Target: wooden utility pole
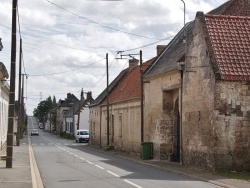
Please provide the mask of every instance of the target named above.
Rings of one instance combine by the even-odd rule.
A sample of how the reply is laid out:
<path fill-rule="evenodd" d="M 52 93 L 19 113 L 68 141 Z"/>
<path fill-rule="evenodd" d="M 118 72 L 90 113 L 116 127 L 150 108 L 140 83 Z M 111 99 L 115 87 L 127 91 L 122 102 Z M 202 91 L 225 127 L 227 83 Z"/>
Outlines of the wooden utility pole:
<path fill-rule="evenodd" d="M 8 122 L 7 141 L 7 147 L 6 154 L 7 152 L 6 159 L 6 168 L 12 168 L 13 152 L 13 136 L 14 118 L 14 113 L 15 107 L 14 109 L 15 97 L 15 78 L 16 74 L 15 69 L 16 71 L 16 14 L 17 0 L 13 0 L 12 7 L 12 26 L 11 45 L 11 58 L 10 77 L 10 86 L 9 103 L 9 107 L 8 111 L 9 113 L 8 118 Z"/>
<path fill-rule="evenodd" d="M 107 81 L 107 90 L 106 88 L 107 92 L 107 148 L 109 148 L 109 78 L 108 63 L 108 52 L 106 55 L 106 67 Z"/>
<path fill-rule="evenodd" d="M 21 94 L 20 99 L 21 97 L 20 106 L 20 118 L 21 116 L 20 120 L 21 124 L 20 129 L 20 138 L 23 138 L 23 132 L 24 128 L 23 130 L 24 122 L 24 75 L 26 74 L 22 74 L 22 81 Z"/>
<path fill-rule="evenodd" d="M 143 81 L 143 75 L 142 60 L 142 52 L 140 49 L 140 76 L 141 92 L 141 142 L 144 142 L 144 108 L 143 104 L 144 106 L 143 100 L 144 102 L 144 96 L 143 92 L 144 94 Z"/>
<path fill-rule="evenodd" d="M 17 146 L 20 146 L 20 141 L 21 135 L 20 137 L 21 129 L 21 103 L 20 99 L 21 93 L 21 76 L 22 60 L 22 39 L 20 39 L 20 50 L 19 54 L 20 52 L 19 57 L 19 79 L 18 94 L 18 103 L 19 107 L 18 122 L 17 129 L 16 142 Z"/>

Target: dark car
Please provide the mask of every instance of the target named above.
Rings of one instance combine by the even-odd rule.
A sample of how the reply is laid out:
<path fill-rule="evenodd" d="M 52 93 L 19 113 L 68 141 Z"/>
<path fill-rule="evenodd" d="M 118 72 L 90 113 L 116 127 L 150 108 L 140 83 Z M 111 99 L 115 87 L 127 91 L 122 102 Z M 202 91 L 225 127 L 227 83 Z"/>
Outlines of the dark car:
<path fill-rule="evenodd" d="M 35 135 L 39 136 L 39 133 L 37 129 L 32 129 L 31 132 L 31 136 Z"/>

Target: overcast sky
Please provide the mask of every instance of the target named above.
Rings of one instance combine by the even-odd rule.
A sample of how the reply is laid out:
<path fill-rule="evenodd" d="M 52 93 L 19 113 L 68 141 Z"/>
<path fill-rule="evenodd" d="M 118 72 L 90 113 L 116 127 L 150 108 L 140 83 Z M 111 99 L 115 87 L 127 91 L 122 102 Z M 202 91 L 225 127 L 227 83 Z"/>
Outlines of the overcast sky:
<path fill-rule="evenodd" d="M 85 92 L 91 91 L 94 99 L 106 88 L 106 52 L 109 56 L 109 65 L 110 83 L 123 69 L 128 67 L 128 59 L 117 60 L 117 51 L 124 51 L 123 54 L 138 54 L 142 49 L 143 57 L 143 61 L 150 59 L 156 55 L 156 44 L 166 45 L 184 25 L 184 3 L 180 0 L 134 0 L 112 1 L 80 0 L 19 0 L 18 5 L 19 19 L 21 35 L 23 43 L 23 60 L 24 64 L 22 70 L 28 77 L 25 83 L 25 102 L 28 115 L 33 115 L 33 111 L 41 100 L 45 100 L 49 96 L 55 96 L 57 100 L 66 98 L 68 92 L 72 93 L 79 98 L 82 87 Z M 0 0 L 0 35 L 4 47 L 0 54 L 0 61 L 4 63 L 10 75 L 11 40 L 12 0 Z M 223 4 L 227 0 L 186 0 L 186 22 L 193 20 L 197 11 L 202 11 L 205 13 Z M 18 30 L 17 40 L 16 73 L 16 99 L 18 88 L 19 42 L 20 38 L 19 29 Z"/>

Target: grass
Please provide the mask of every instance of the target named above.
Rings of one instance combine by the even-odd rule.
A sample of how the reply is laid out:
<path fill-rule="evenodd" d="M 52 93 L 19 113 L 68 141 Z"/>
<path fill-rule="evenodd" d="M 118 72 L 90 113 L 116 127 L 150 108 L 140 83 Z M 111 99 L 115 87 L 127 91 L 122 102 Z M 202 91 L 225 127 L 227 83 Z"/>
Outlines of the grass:
<path fill-rule="evenodd" d="M 250 181 L 250 172 L 237 172 L 231 171 L 233 172 L 221 172 L 215 173 L 218 175 L 233 179 L 238 179 L 243 180 Z"/>

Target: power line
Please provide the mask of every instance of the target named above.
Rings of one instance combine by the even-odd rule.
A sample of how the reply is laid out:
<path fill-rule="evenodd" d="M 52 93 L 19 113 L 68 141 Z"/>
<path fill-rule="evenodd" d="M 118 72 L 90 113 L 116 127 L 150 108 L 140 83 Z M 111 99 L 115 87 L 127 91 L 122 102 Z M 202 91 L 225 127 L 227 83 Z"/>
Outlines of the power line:
<path fill-rule="evenodd" d="M 46 1 L 60 9 L 65 11 L 71 14 L 80 18 L 88 21 L 92 23 L 96 24 L 105 28 L 106 28 L 116 31 L 121 32 L 126 34 L 131 35 L 142 38 L 152 39 L 157 40 L 162 40 L 160 39 L 159 39 L 151 37 L 144 36 L 137 34 L 132 33 L 125 31 L 114 28 L 100 23 L 92 20 L 88 18 L 84 17 L 73 12 L 64 8 L 63 7 L 48 0 L 46 0 Z"/>
<path fill-rule="evenodd" d="M 17 5 L 17 12 L 18 22 L 19 34 L 21 40 L 22 38 L 21 31 L 20 22 L 20 18 L 19 13 L 18 2 Z M 26 73 L 24 62 L 23 53 L 21 50 L 21 58 L 23 59 L 19 60 L 23 62 L 23 65 L 22 63 L 23 66 L 24 74 L 26 74 Z"/>
<path fill-rule="evenodd" d="M 104 58 L 100 60 L 87 65 L 76 68 L 66 71 L 54 73 L 45 74 L 33 75 L 28 75 L 32 77 L 41 76 L 49 76 L 53 75 L 62 74 L 70 72 L 84 68 L 85 68 L 99 62 L 103 60 L 104 60 Z"/>

